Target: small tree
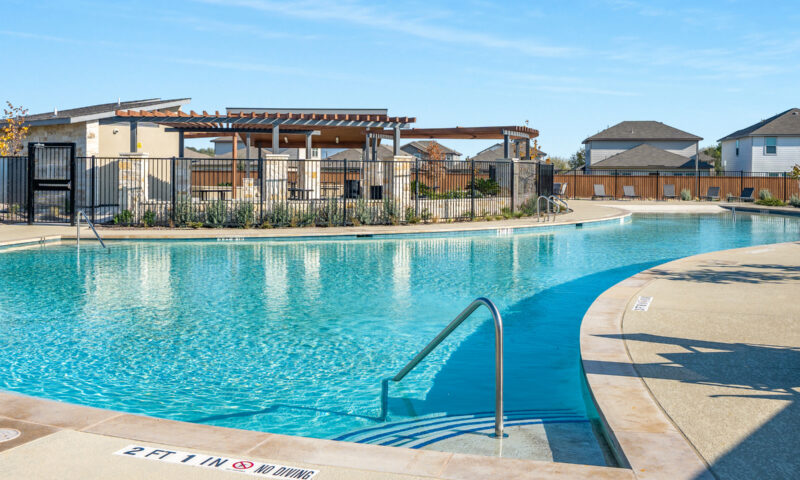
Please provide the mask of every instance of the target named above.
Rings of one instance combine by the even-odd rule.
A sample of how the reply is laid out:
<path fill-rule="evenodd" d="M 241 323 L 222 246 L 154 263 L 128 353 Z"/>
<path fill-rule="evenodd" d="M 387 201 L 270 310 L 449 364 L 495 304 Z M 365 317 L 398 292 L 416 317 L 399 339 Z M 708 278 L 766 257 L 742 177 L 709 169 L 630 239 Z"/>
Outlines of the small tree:
<path fill-rule="evenodd" d="M 796 164 L 788 174 L 790 178 L 797 181 L 798 183 L 798 187 L 800 190 L 800 165 Z"/>
<path fill-rule="evenodd" d="M 570 170 L 570 164 L 569 160 L 562 157 L 555 156 L 551 156 L 549 159 L 549 163 L 553 163 L 555 170 L 560 171 Z"/>
<path fill-rule="evenodd" d="M 585 160 L 585 148 L 581 148 L 573 154 L 570 158 L 568 162 L 571 169 L 575 169 L 585 165 L 586 161 Z"/>
<path fill-rule="evenodd" d="M 722 171 L 721 154 L 721 143 L 719 143 L 715 146 L 708 146 L 703 148 L 702 152 L 714 159 L 714 168 L 716 173 L 720 173 Z"/>
<path fill-rule="evenodd" d="M 27 114 L 28 110 L 21 107 L 14 107 L 11 103 L 7 101 L 7 107 L 3 110 L 4 116 L 0 125 L 3 125 L 0 129 L 0 156 L 11 156 L 20 154 L 23 147 L 23 141 L 27 134 L 29 127 L 24 126 L 25 115 Z"/>

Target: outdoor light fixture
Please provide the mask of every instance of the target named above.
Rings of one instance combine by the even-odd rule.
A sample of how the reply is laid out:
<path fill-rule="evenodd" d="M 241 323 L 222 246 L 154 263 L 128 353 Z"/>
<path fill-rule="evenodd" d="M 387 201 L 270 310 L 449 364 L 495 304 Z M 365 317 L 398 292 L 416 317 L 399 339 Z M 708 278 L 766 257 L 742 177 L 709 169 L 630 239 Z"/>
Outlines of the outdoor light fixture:
<path fill-rule="evenodd" d="M 338 144 L 339 144 L 339 138 L 337 135 L 335 138 L 335 143 Z"/>
<path fill-rule="evenodd" d="M 284 139 L 284 141 L 287 145 L 288 143 L 288 137 L 285 136 Z"/>

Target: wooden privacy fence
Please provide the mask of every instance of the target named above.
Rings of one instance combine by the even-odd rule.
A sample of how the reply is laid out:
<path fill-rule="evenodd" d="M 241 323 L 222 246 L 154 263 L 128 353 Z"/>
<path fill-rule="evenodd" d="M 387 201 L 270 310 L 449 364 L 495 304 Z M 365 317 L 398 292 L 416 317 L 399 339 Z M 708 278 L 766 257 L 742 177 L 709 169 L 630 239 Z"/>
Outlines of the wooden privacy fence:
<path fill-rule="evenodd" d="M 707 195 L 709 187 L 719 187 L 720 195 L 723 200 L 729 195 L 740 196 L 744 188 L 754 188 L 754 198 L 758 199 L 759 192 L 763 189 L 769 190 L 772 196 L 787 201 L 793 195 L 800 195 L 798 181 L 791 178 L 785 173 L 739 172 L 727 172 L 717 175 L 700 175 L 699 179 L 693 175 L 654 172 L 630 174 L 626 172 L 593 172 L 589 174 L 574 172 L 562 172 L 554 175 L 554 183 L 567 183 L 566 196 L 570 198 L 591 198 L 594 194 L 594 185 L 603 185 L 606 194 L 616 199 L 623 198 L 623 186 L 632 186 L 636 195 L 644 199 L 664 199 L 664 185 L 674 185 L 676 195 L 680 198 L 682 189 L 688 190 L 692 198 Z"/>

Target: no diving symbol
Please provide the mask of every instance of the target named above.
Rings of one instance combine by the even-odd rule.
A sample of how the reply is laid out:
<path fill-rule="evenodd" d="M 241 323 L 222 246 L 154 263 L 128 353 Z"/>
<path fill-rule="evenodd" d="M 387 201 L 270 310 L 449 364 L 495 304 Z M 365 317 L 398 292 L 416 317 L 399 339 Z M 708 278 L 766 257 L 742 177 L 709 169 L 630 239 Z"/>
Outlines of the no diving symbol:
<path fill-rule="evenodd" d="M 233 463 L 232 467 L 235 469 L 239 470 L 243 470 L 247 469 L 252 468 L 254 464 L 252 462 L 246 461 L 239 461 L 234 463 Z"/>

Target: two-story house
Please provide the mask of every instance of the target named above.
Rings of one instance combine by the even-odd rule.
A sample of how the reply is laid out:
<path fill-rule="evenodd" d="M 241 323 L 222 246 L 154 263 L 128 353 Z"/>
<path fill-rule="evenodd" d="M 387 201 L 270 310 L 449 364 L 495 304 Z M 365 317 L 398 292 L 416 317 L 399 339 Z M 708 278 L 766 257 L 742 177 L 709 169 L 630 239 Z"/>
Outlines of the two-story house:
<path fill-rule="evenodd" d="M 586 152 L 586 170 L 662 170 L 666 171 L 695 170 L 695 157 L 699 154 L 699 143 L 702 138 L 657 121 L 623 121 L 583 140 Z M 697 167 L 702 171 L 713 167 L 701 153 Z"/>
<path fill-rule="evenodd" d="M 724 169 L 729 171 L 762 172 L 780 173 L 790 171 L 794 165 L 800 164 L 800 109 L 793 108 L 748 127 L 737 131 L 719 140 L 722 145 L 722 164 Z"/>
<path fill-rule="evenodd" d="M 407 154 L 422 160 L 429 160 L 429 153 L 433 149 L 438 150 L 438 153 L 442 156 L 441 160 L 452 161 L 460 161 L 462 154 L 439 143 L 433 140 L 427 141 L 414 141 L 402 146 L 400 149 Z"/>

